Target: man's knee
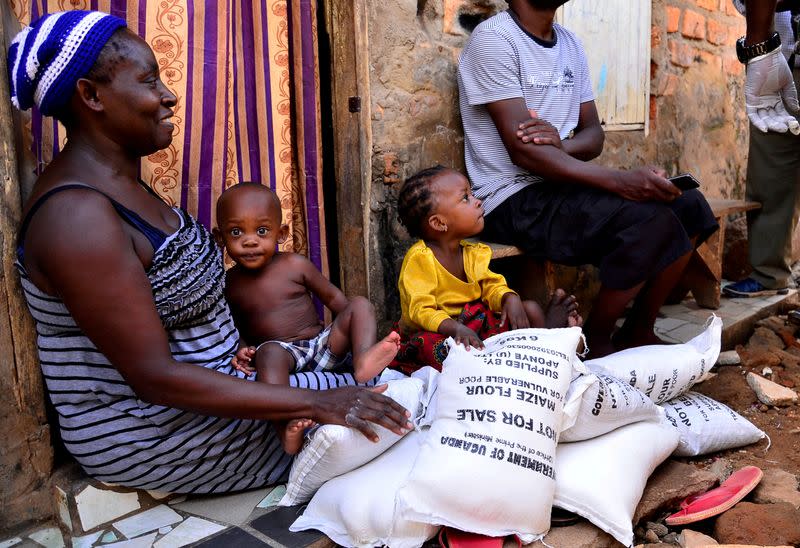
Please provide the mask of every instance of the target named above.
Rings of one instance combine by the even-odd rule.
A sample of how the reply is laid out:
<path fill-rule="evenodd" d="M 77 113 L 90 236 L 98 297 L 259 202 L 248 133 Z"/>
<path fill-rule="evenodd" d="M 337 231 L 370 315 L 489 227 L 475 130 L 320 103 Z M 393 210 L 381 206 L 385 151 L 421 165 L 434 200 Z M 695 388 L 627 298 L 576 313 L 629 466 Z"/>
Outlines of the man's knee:
<path fill-rule="evenodd" d="M 702 215 L 707 209 L 710 210 L 710 207 L 704 195 L 697 189 L 692 189 L 683 192 L 671 205 L 671 209 L 680 217 L 687 215 Z"/>
<path fill-rule="evenodd" d="M 672 236 L 677 232 L 682 232 L 681 224 L 669 205 L 661 202 L 629 202 L 619 214 L 625 226 L 621 228 L 634 230 L 650 239 L 657 240 L 666 239 Z"/>
<path fill-rule="evenodd" d="M 702 193 L 698 189 L 693 189 L 688 191 L 684 191 L 673 203 L 669 204 L 671 210 L 678 219 L 689 237 L 694 237 L 702 234 L 709 235 L 717 225 L 715 217 L 710 205 Z"/>

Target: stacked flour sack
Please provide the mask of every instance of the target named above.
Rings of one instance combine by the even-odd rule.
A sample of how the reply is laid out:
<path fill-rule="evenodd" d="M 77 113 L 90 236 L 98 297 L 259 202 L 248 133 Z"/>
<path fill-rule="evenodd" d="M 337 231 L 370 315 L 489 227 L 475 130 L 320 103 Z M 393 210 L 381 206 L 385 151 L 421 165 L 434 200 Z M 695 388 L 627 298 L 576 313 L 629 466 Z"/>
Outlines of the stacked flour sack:
<path fill-rule="evenodd" d="M 469 351 L 453 343 L 439 379 L 431 425 L 410 473 L 397 495 L 397 512 L 400 519 L 445 526 L 495 537 L 517 534 L 526 544 L 543 536 L 549 528 L 551 510 L 556 488 L 556 447 L 567 389 L 576 368 L 583 370 L 575 352 L 582 335 L 579 328 L 517 330 L 488 338 L 482 351 Z"/>
<path fill-rule="evenodd" d="M 390 380 L 387 393 L 411 411 L 416 429 L 402 437 L 381 429 L 379 443 L 373 444 L 354 430 L 336 426 L 319 427 L 293 465 L 284 505 L 311 501 L 291 530 L 319 529 L 342 546 L 417 547 L 435 535 L 441 525 L 495 537 L 516 534 L 526 543 L 542 538 L 549 528 L 552 506 L 578 513 L 628 547 L 633 541 L 632 518 L 650 474 L 670 455 L 697 455 L 757 441 L 763 433 L 727 407 L 689 389 L 706 379 L 719 354 L 722 322 L 714 316 L 701 334 L 683 345 L 639 347 L 582 363 L 575 353 L 582 336 L 579 328 L 517 330 L 486 339 L 484 349 L 467 349 L 452 342 L 441 374 L 428 367 L 405 379 Z"/>
<path fill-rule="evenodd" d="M 578 513 L 628 547 L 633 543 L 632 519 L 648 478 L 658 465 L 670 456 L 693 456 L 752 443 L 762 438 L 765 434 L 728 407 L 701 394 L 689 391 L 694 385 L 707 379 L 720 351 L 722 320 L 712 315 L 702 333 L 684 344 L 647 346 L 629 349 L 584 363 L 589 372 L 574 379 L 569 388 L 556 460 L 557 485 L 554 506 Z"/>
<path fill-rule="evenodd" d="M 549 528 L 551 510 L 556 490 L 556 447 L 568 387 L 573 377 L 585 371 L 575 352 L 582 336 L 580 327 L 559 329 L 524 329 L 487 338 L 484 349 L 469 349 L 449 341 L 449 353 L 440 374 L 431 373 L 430 367 L 422 370 L 409 380 L 422 380 L 421 404 L 410 407 L 418 427 L 383 452 L 373 455 L 364 463 L 325 482 L 313 496 L 303 515 L 293 524 L 291 530 L 319 529 L 342 546 L 388 546 L 402 548 L 420 546 L 444 525 L 496 537 L 517 534 L 525 543 L 543 537 Z M 358 460 L 352 454 L 363 449 L 350 445 L 350 460 Z M 307 447 L 299 456 L 290 474 L 304 458 Z M 382 431 L 381 442 L 395 435 Z M 285 499 L 288 505 L 303 501 Z M 287 494 L 293 491 L 291 476 Z"/>

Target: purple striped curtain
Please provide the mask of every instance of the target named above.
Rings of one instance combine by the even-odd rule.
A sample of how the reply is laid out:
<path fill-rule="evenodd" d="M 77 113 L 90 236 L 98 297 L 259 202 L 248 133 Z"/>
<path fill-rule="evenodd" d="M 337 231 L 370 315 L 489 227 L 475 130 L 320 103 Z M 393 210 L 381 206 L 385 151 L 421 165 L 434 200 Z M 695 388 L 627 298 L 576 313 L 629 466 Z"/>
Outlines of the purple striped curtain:
<path fill-rule="evenodd" d="M 142 178 L 169 203 L 185 208 L 210 228 L 215 222 L 214 203 L 223 189 L 240 181 L 256 181 L 269 186 L 280 196 L 285 222 L 290 225 L 290 236 L 282 249 L 305 254 L 327 275 L 328 271 L 321 182 L 320 113 L 315 0 L 226 0 L 201 2 L 192 0 L 10 0 L 12 8 L 22 25 L 46 13 L 74 9 L 97 9 L 125 18 L 129 27 L 150 43 L 159 64 L 163 81 L 177 95 L 176 128 L 171 146 L 142 160 Z M 39 172 L 64 144 L 64 130 L 58 123 L 33 111 L 30 120 L 33 153 Z"/>

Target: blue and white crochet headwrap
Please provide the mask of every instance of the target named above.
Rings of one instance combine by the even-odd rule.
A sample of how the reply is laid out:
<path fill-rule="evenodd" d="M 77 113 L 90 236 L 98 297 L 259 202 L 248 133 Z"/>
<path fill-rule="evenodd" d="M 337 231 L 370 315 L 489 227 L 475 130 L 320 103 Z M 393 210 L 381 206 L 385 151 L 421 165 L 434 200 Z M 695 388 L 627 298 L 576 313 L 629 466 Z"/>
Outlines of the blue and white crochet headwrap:
<path fill-rule="evenodd" d="M 115 16 L 95 11 L 67 11 L 45 15 L 18 33 L 12 42 L 8 54 L 8 65 L 12 103 L 19 109 L 26 110 L 35 104 L 43 115 L 53 115 L 66 105 L 74 92 L 76 82 L 90 71 L 103 47 L 116 30 L 127 25 L 125 21 Z"/>

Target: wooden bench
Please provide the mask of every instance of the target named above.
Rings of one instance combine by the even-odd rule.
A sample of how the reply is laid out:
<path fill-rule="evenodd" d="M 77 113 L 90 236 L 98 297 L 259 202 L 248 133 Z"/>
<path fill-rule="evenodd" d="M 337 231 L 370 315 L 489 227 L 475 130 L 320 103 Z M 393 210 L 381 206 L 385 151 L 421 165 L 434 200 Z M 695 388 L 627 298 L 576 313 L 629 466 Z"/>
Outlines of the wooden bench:
<path fill-rule="evenodd" d="M 680 302 L 690 290 L 698 305 L 702 307 L 717 310 L 720 305 L 720 294 L 722 274 L 722 262 L 727 220 L 729 215 L 761 208 L 761 203 L 736 200 L 713 199 L 708 201 L 716 218 L 719 222 L 720 228 L 695 250 L 676 290 L 670 297 L 670 302 Z"/>
<path fill-rule="evenodd" d="M 485 242 L 492 250 L 492 259 L 499 261 L 492 266 L 507 277 L 511 286 L 523 296 L 543 303 L 556 288 L 561 287 L 576 295 L 581 305 L 581 313 L 586 317 L 600 286 L 596 268 L 590 265 L 571 267 L 556 264 L 549 261 L 539 262 L 526 257 L 520 249 L 514 246 Z M 727 220 L 729 215 L 760 208 L 760 203 L 741 200 L 709 199 L 708 202 L 721 227 L 694 251 L 680 282 L 669 298 L 669 302 L 679 302 L 691 291 L 698 305 L 705 308 L 719 309 L 723 251 Z"/>

